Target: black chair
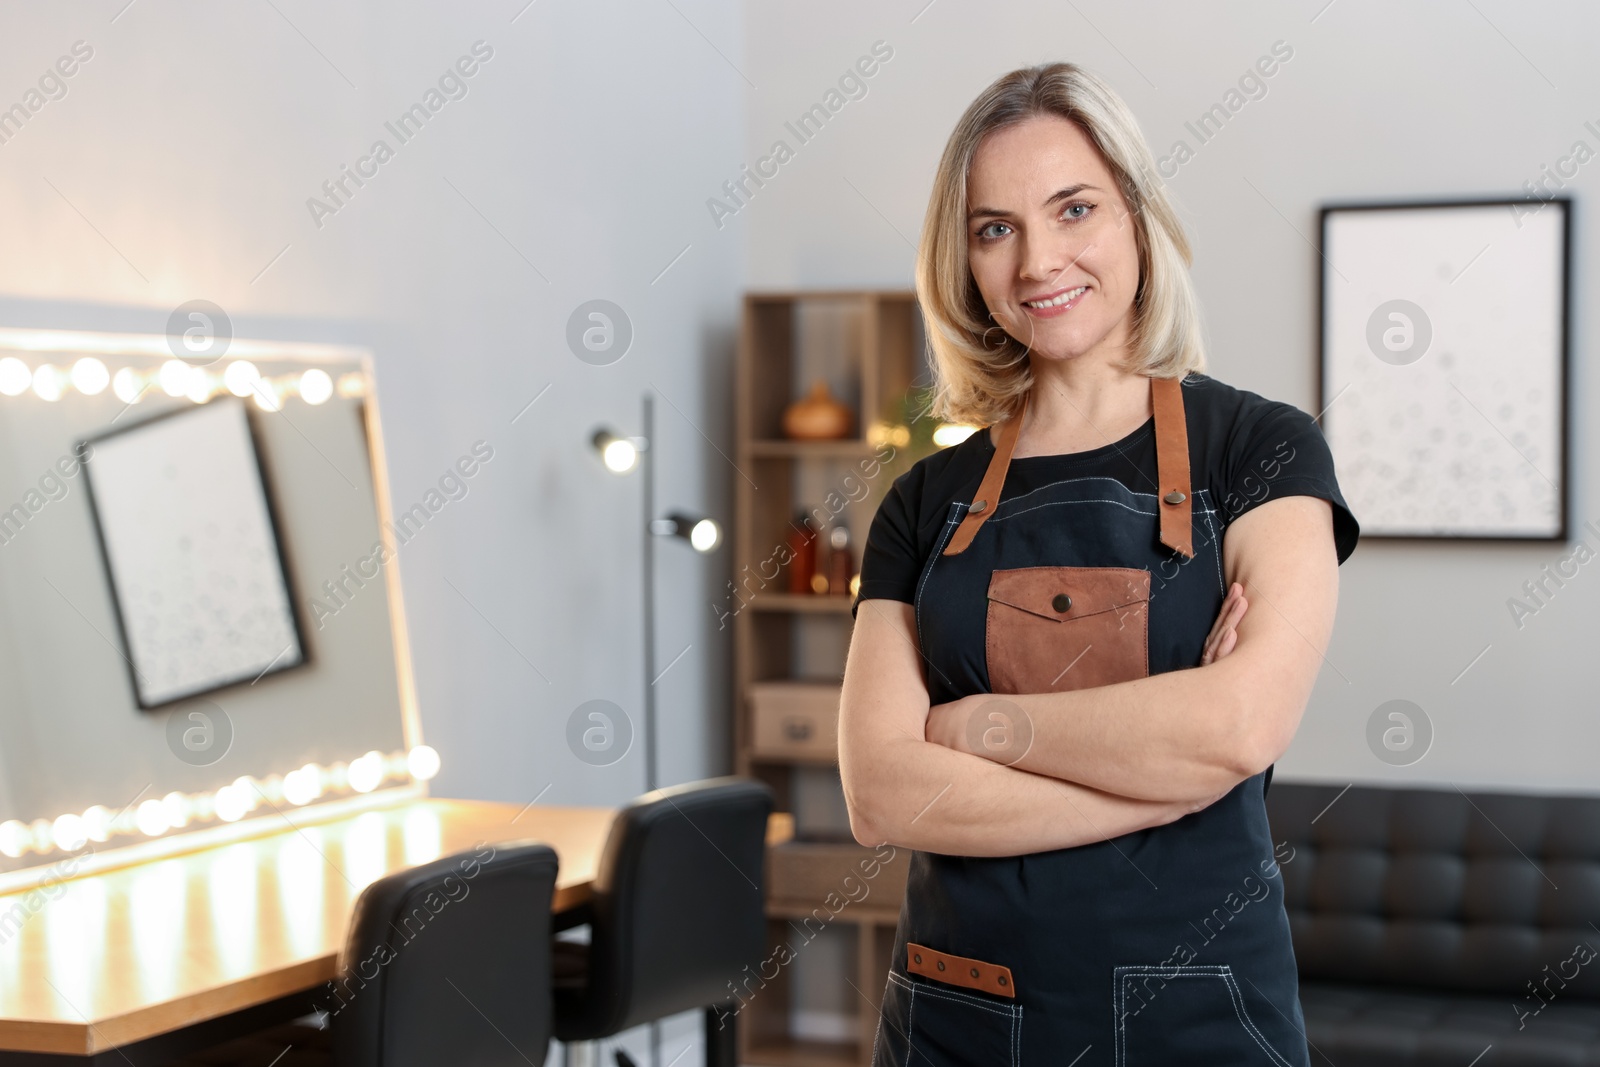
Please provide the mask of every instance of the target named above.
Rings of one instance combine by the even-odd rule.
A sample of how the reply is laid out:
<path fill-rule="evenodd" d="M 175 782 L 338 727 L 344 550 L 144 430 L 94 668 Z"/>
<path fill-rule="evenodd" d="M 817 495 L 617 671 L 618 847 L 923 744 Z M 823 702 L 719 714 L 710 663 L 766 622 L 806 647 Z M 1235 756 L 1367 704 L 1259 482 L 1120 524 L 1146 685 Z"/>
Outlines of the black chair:
<path fill-rule="evenodd" d="M 774 802 L 771 790 L 759 782 L 738 778 L 722 778 L 659 790 L 640 797 L 619 812 L 610 830 L 597 874 L 592 901 L 577 920 L 590 924 L 590 943 L 555 941 L 554 972 L 555 1036 L 564 1043 L 591 1042 L 694 1008 L 705 1009 L 706 1067 L 735 1067 L 736 1057 L 734 991 L 758 966 L 765 952 L 764 861 L 766 827 Z"/>
<path fill-rule="evenodd" d="M 553 1028 L 550 983 L 551 905 L 559 861 L 552 848 L 539 844 L 482 847 L 387 876 L 369 885 L 357 902 L 337 978 L 328 985 L 322 1007 L 331 1015 L 332 1041 L 337 1067 L 527 1067 L 544 1063 Z"/>

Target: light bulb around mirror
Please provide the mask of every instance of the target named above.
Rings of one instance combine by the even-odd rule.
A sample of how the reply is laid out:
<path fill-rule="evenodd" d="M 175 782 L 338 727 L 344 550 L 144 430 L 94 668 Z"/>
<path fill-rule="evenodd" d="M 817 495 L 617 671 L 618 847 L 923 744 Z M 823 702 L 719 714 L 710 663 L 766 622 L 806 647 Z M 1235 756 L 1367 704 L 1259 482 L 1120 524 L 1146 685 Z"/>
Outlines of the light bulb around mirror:
<path fill-rule="evenodd" d="M 229 363 L 223 371 L 223 383 L 230 393 L 241 398 L 251 395 L 254 384 L 260 377 L 259 369 L 248 360 L 236 360 Z"/>
<path fill-rule="evenodd" d="M 221 788 L 215 793 L 214 808 L 216 817 L 225 822 L 233 822 L 239 820 L 249 809 L 249 802 L 233 784 Z"/>
<path fill-rule="evenodd" d="M 58 817 L 51 826 L 51 840 L 55 847 L 65 851 L 74 851 L 84 846 L 88 842 L 88 837 L 82 816 L 68 813 Z"/>
<path fill-rule="evenodd" d="M 0 358 L 0 394 L 8 396 L 19 396 L 31 387 L 33 375 L 27 364 L 15 357 Z"/>
<path fill-rule="evenodd" d="M 147 799 L 138 805 L 135 812 L 135 823 L 140 833 L 150 837 L 159 836 L 171 828 L 165 807 L 161 801 L 156 799 Z"/>
<path fill-rule="evenodd" d="M 132 368 L 124 367 L 116 372 L 112 379 L 112 390 L 116 397 L 125 404 L 132 404 L 138 401 L 142 395 L 143 389 L 137 374 Z"/>
<path fill-rule="evenodd" d="M 409 751 L 406 758 L 407 771 L 412 778 L 419 781 L 427 781 L 436 777 L 441 765 L 440 756 L 436 750 L 426 745 L 419 745 Z"/>
<path fill-rule="evenodd" d="M 73 364 L 70 375 L 73 387 L 82 394 L 89 396 L 99 395 L 110 382 L 110 375 L 104 363 L 95 357 L 82 357 Z"/>
<path fill-rule="evenodd" d="M 26 825 L 16 820 L 8 820 L 0 824 L 0 853 L 9 858 L 20 858 L 31 845 L 33 840 L 32 833 Z"/>
<path fill-rule="evenodd" d="M 187 388 L 184 395 L 195 404 L 203 404 L 209 400 L 214 390 L 214 385 L 212 377 L 208 372 L 198 368 L 192 368 L 190 374 Z"/>
<path fill-rule="evenodd" d="M 381 783 L 384 773 L 384 761 L 381 752 L 371 751 L 349 763 L 348 774 L 348 785 L 354 791 L 360 793 L 370 792 Z"/>
<path fill-rule="evenodd" d="M 112 812 L 102 805 L 94 805 L 83 812 L 84 829 L 87 836 L 90 840 L 97 842 L 104 842 L 108 840 L 111 834 Z"/>
<path fill-rule="evenodd" d="M 192 807 L 187 797 L 182 792 L 174 791 L 165 795 L 162 799 L 162 803 L 169 826 L 180 829 L 186 826 L 192 814 Z"/>
<path fill-rule="evenodd" d="M 50 402 L 59 400 L 64 392 L 63 374 L 54 365 L 46 363 L 36 368 L 33 374 L 32 385 L 34 393 L 41 399 Z"/>
<path fill-rule="evenodd" d="M 267 412 L 279 412 L 282 407 L 282 401 L 276 387 L 270 380 L 263 378 L 252 383 L 252 396 L 257 407 Z"/>
<path fill-rule="evenodd" d="M 319 405 L 327 401 L 333 394 L 333 381 L 326 372 L 318 368 L 312 368 L 302 374 L 299 383 L 299 391 L 302 400 L 311 405 Z"/>
<path fill-rule="evenodd" d="M 169 396 L 174 397 L 184 396 L 188 392 L 190 381 L 190 374 L 193 368 L 182 360 L 172 359 L 162 364 L 158 373 L 158 382 L 163 391 Z"/>

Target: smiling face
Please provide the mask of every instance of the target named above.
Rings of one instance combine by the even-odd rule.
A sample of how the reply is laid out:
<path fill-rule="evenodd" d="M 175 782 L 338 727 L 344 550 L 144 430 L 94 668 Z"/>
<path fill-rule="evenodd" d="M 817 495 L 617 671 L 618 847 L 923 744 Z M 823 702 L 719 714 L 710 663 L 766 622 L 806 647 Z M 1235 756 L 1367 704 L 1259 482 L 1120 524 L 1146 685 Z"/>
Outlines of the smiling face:
<path fill-rule="evenodd" d="M 1140 270 L 1135 225 L 1111 171 L 1080 126 L 1056 115 L 1042 115 L 988 135 L 975 153 L 968 179 L 968 263 L 987 308 L 1009 335 L 1028 346 L 1034 358 L 1062 360 L 1094 355 L 1118 362 L 1125 358 Z"/>

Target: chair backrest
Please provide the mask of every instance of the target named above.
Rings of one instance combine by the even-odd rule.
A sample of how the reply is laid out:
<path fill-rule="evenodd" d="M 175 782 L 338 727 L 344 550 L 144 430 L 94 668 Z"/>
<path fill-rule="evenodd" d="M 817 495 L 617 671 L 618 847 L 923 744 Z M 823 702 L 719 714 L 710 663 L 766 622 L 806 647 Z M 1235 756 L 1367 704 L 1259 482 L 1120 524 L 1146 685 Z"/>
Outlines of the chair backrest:
<path fill-rule="evenodd" d="M 337 978 L 329 986 L 322 1007 L 330 1013 L 336 1061 L 341 1067 L 486 1067 L 542 1065 L 553 1029 L 550 978 L 550 912 L 559 861 L 548 845 L 528 844 L 482 846 L 384 877 L 368 886 L 358 899 Z"/>
<path fill-rule="evenodd" d="M 759 781 L 729 777 L 658 790 L 638 798 L 619 812 L 610 832 L 597 875 L 593 906 L 589 986 L 612 995 L 589 998 L 595 1030 L 612 1033 L 675 1013 L 730 1001 L 748 969 L 754 974 L 766 950 L 764 857 L 767 822 L 775 804 L 771 790 Z"/>
<path fill-rule="evenodd" d="M 1324 786 L 1273 782 L 1266 798 L 1299 968 L 1302 978 L 1526 995 L 1534 988 L 1565 997 L 1600 998 L 1600 913 L 1600 797 L 1465 793 L 1458 790 Z"/>

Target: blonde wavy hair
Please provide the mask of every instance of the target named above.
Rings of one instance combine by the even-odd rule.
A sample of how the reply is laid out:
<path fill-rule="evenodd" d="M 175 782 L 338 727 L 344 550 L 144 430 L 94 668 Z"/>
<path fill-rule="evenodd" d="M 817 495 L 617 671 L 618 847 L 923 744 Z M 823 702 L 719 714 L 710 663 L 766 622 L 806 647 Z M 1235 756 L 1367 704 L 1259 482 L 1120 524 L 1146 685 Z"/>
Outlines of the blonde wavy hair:
<path fill-rule="evenodd" d="M 1015 70 L 994 81 L 967 109 L 951 134 L 938 167 L 924 223 L 915 284 L 925 322 L 934 376 L 932 415 L 950 421 L 986 426 L 1014 415 L 1033 383 L 1027 345 L 1008 335 L 1000 345 L 986 345 L 983 338 L 996 330 L 968 263 L 968 177 L 975 154 L 986 135 L 1040 115 L 1057 115 L 1078 125 L 1092 141 L 1115 178 L 1135 226 L 1140 275 L 1133 302 L 1129 368 L 1150 377 L 1176 377 L 1206 368 L 1198 306 L 1188 271 L 1192 253 L 1181 222 L 1155 175 L 1154 162 L 1133 113 L 1103 79 L 1071 63 L 1055 63 Z"/>

